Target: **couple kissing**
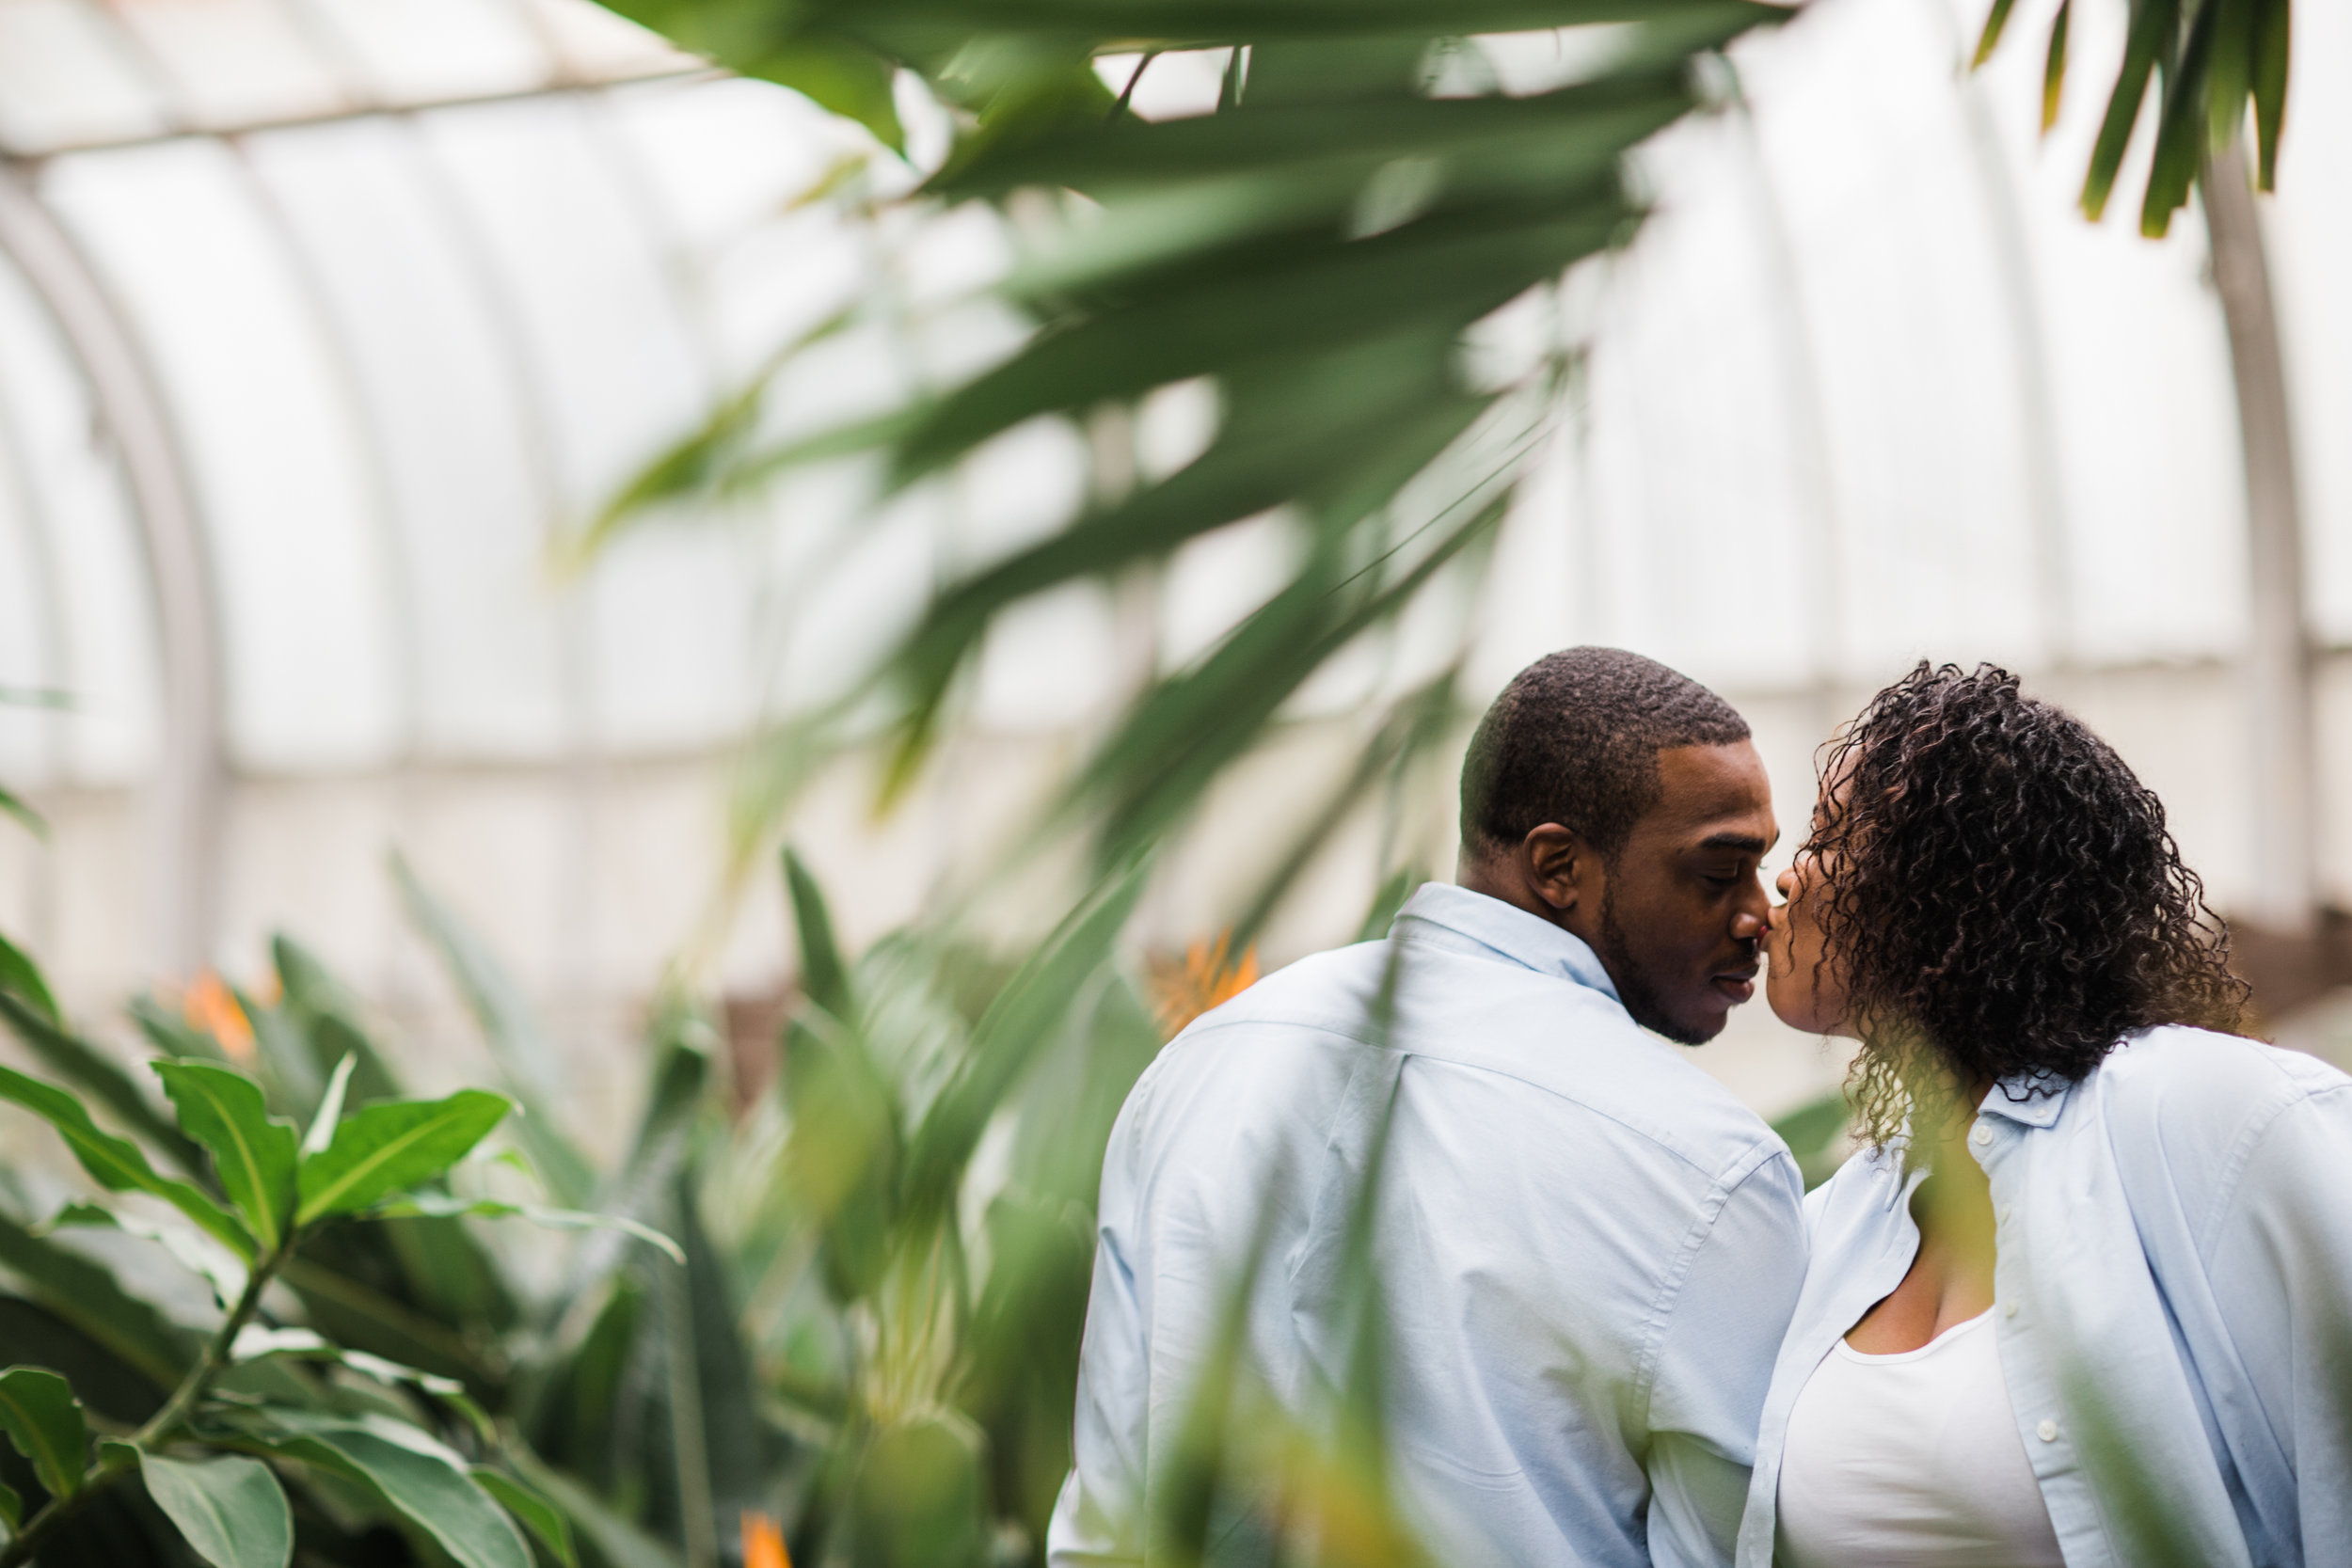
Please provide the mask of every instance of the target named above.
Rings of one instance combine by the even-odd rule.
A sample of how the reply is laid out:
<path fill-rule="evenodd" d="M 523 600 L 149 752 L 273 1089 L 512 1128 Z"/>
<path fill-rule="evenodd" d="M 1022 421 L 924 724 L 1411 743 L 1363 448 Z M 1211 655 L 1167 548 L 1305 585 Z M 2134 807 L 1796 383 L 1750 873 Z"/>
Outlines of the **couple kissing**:
<path fill-rule="evenodd" d="M 1416 891 L 1383 939 L 1302 959 L 1196 1021 L 1161 1053 L 1127 1099 L 1105 1156 L 1070 1474 L 1047 1542 L 1053 1568 L 1148 1561 L 1196 1386 L 1228 1351 L 1283 1408 L 1305 1413 L 1345 1378 L 1362 1314 L 1343 1262 L 1360 1250 L 1376 1281 L 1386 1481 L 1432 1561 L 1452 1568 L 1738 1564 L 1746 1568 L 2119 1568 L 2352 1563 L 2352 1078 L 2238 1034 L 2246 995 L 2154 797 L 2096 735 L 1995 668 L 1921 667 L 1877 695 L 1824 752 L 1820 796 L 1775 904 L 1759 871 L 1779 834 L 1765 769 L 1736 710 L 1676 671 L 1616 649 L 1572 648 L 1516 676 L 1479 724 L 1463 765 L 1458 882 Z M 1710 1040 L 1758 986 L 1790 1026 L 1853 1038 L 1857 1153 L 1810 1195 L 1781 1140 L 1677 1048 Z M 1279 1560 L 1261 1510 L 1210 1522 L 1205 1556 L 1219 1562 Z"/>

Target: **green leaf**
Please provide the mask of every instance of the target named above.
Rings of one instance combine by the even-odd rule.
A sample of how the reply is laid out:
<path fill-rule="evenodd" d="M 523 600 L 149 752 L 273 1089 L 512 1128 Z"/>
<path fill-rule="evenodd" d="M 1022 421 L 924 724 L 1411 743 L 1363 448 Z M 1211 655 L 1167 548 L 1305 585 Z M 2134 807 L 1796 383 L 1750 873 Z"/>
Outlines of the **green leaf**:
<path fill-rule="evenodd" d="M 518 987 L 477 935 L 418 879 L 405 858 L 395 852 L 390 865 L 411 922 L 432 943 L 476 1022 L 521 1110 L 515 1132 L 550 1193 L 562 1203 L 575 1208 L 593 1199 L 597 1181 L 595 1166 L 562 1130 L 552 1109 L 556 1079 L 555 1069 L 539 1022 Z"/>
<path fill-rule="evenodd" d="M 795 851 L 787 846 L 783 852 L 783 863 L 800 942 L 803 990 L 818 1005 L 844 1022 L 854 1020 L 853 999 L 821 888 Z"/>
<path fill-rule="evenodd" d="M 469 1472 L 474 1481 L 529 1529 L 564 1568 L 580 1568 L 569 1518 L 546 1498 L 516 1479 L 488 1466 L 475 1465 Z"/>
<path fill-rule="evenodd" d="M 1004 988 L 977 1026 L 971 1047 L 910 1140 L 905 1181 L 908 1210 L 920 1217 L 944 1212 L 988 1122 L 1030 1062 L 1049 1044 L 1111 952 L 1148 880 L 1147 868 L 1137 863 L 1104 880 L 1087 902 L 1074 911 Z"/>
<path fill-rule="evenodd" d="M 200 1346 L 194 1333 L 166 1319 L 151 1304 L 126 1291 L 110 1270 L 81 1253 L 0 1216 L 0 1265 L 15 1275 L 24 1292 L 146 1381 L 158 1395 L 172 1388 L 197 1360 Z"/>
<path fill-rule="evenodd" d="M 471 1477 L 457 1456 L 419 1430 L 383 1417 L 359 1419 L 311 1417 L 306 1413 L 274 1408 L 249 1429 L 272 1453 L 319 1467 L 370 1488 L 406 1519 L 421 1529 L 462 1568 L 532 1568 L 529 1548 L 514 1521 Z"/>
<path fill-rule="evenodd" d="M 305 1160 L 324 1152 L 339 1129 L 349 1084 L 358 1062 L 355 1053 L 343 1055 L 327 1082 L 303 1138 L 298 1153 Z"/>
<path fill-rule="evenodd" d="M 395 1101 L 368 1105 L 338 1125 L 326 1148 L 303 1159 L 296 1176 L 300 1199 L 295 1224 L 304 1226 L 329 1215 L 354 1212 L 441 1175 L 481 1141 L 509 1113 L 510 1101 L 486 1091 L 466 1090 L 438 1101 Z"/>
<path fill-rule="evenodd" d="M 673 1238 L 651 1227 L 627 1217 L 484 1198 L 461 1198 L 440 1194 L 421 1193 L 398 1197 L 359 1214 L 363 1218 L 393 1218 L 420 1215 L 435 1217 L 520 1218 L 548 1228 L 580 1230 L 614 1228 L 649 1243 L 679 1264 L 686 1262 L 684 1251 Z"/>
<path fill-rule="evenodd" d="M 0 1016 L 44 1067 L 66 1084 L 103 1105 L 125 1126 L 181 1170 L 194 1175 L 203 1169 L 202 1152 L 151 1101 L 140 1084 L 107 1052 L 36 1012 L 18 997 L 0 990 Z"/>
<path fill-rule="evenodd" d="M 66 1378 L 45 1369 L 18 1366 L 0 1370 L 0 1421 L 18 1451 L 30 1461 L 42 1486 L 56 1498 L 70 1497 L 81 1487 L 87 1466 L 88 1437 L 81 1405 Z"/>
<path fill-rule="evenodd" d="M 36 837 L 45 841 L 49 835 L 48 824 L 41 816 L 14 794 L 0 787 L 0 814 L 11 817 Z"/>
<path fill-rule="evenodd" d="M 2225 0 L 2203 0 L 2193 21 L 2185 45 L 2169 71 L 2141 214 L 2141 234 L 2159 239 L 2168 231 L 2171 215 L 2186 203 L 2190 189 L 2206 160 L 2208 118 L 2206 101 L 2217 19 Z"/>
<path fill-rule="evenodd" d="M 2289 78 L 2292 0 L 2262 0 L 2254 47 L 2252 84 L 2258 143 L 2258 184 L 2265 192 L 2274 190 L 2278 150 Z"/>
<path fill-rule="evenodd" d="M 20 1528 L 23 1521 L 23 1500 L 20 1495 L 4 1482 L 0 1482 L 0 1523 L 4 1523 L 9 1531 L 13 1532 Z"/>
<path fill-rule="evenodd" d="M 509 1448 L 509 1458 L 537 1490 L 554 1500 L 592 1545 L 596 1556 L 614 1568 L 681 1568 L 678 1554 L 625 1518 L 596 1494 L 563 1472 L 539 1461 L 530 1450 L 517 1445 Z"/>
<path fill-rule="evenodd" d="M 0 1099 L 9 1100 L 44 1117 L 58 1131 L 86 1170 L 110 1191 L 143 1191 L 166 1199 L 246 1260 L 253 1257 L 253 1241 L 235 1218 L 189 1183 L 158 1176 L 135 1144 L 100 1130 L 77 1099 L 62 1089 L 0 1066 Z"/>
<path fill-rule="evenodd" d="M 2013 6 L 2013 0 L 1995 0 L 1983 26 L 1971 64 L 1971 69 L 1979 69 L 1987 62 L 1997 46 Z"/>
<path fill-rule="evenodd" d="M 21 949 L 0 935 L 0 990 L 20 998 L 51 1024 L 62 1024 L 61 1015 L 37 964 Z"/>
<path fill-rule="evenodd" d="M 1400 868 L 1384 880 L 1375 895 L 1359 927 L 1357 941 L 1360 942 L 1385 938 L 1393 920 L 1405 902 L 1418 887 L 1428 879 L 1422 872 L 1408 866 Z"/>
<path fill-rule="evenodd" d="M 2056 125 L 2060 107 L 2067 63 L 2067 50 L 2072 0 L 2062 0 L 2051 27 L 2045 57 L 2041 129 L 2044 136 Z"/>
<path fill-rule="evenodd" d="M 255 1459 L 231 1455 L 199 1462 L 179 1461 L 143 1452 L 140 1466 L 149 1496 L 180 1530 L 190 1548 L 215 1568 L 287 1568 L 293 1550 L 293 1519 L 283 1490 L 268 1465 Z"/>
<path fill-rule="evenodd" d="M 2134 0 L 2123 56 L 2091 156 L 2079 203 L 2084 214 L 2096 222 L 2102 215 L 2134 131 L 2149 82 L 2161 53 L 2169 50 L 2176 24 L 2178 0 Z"/>
<path fill-rule="evenodd" d="M 297 1137 L 291 1123 L 269 1115 L 262 1090 L 252 1081 L 227 1067 L 200 1061 L 161 1060 L 151 1064 L 178 1110 L 182 1128 L 212 1153 L 223 1191 L 243 1214 L 264 1252 L 276 1250 L 293 1205 Z"/>

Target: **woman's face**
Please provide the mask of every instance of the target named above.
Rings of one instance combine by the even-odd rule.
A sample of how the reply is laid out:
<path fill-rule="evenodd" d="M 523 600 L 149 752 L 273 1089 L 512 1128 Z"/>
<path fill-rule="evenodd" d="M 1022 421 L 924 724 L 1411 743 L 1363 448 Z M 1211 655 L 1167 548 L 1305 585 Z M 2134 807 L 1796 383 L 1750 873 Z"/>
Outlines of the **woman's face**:
<path fill-rule="evenodd" d="M 1821 917 L 1828 896 L 1831 867 L 1808 847 L 1800 849 L 1791 866 L 1775 879 L 1785 902 L 1772 910 L 1764 942 L 1767 963 L 1767 997 L 1775 1016 L 1794 1029 L 1816 1035 L 1851 1035 L 1845 989 L 1830 954 Z M 1818 827 L 1830 804 L 1826 797 L 1814 815 Z"/>

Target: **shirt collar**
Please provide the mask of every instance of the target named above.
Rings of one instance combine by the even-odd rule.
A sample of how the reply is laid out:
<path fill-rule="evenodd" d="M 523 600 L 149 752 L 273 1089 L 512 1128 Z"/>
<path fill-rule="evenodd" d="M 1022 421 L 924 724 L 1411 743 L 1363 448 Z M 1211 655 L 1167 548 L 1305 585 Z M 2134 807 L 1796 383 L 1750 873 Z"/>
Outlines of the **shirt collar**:
<path fill-rule="evenodd" d="M 1995 1084 L 1987 1093 L 1979 1109 L 1980 1114 L 1996 1116 L 2026 1128 L 2049 1128 L 2058 1120 L 2074 1085 L 2065 1080 L 2040 1074 L 2017 1074 Z"/>
<path fill-rule="evenodd" d="M 1430 942 L 1457 949 L 1481 948 L 1523 967 L 1600 991 L 1613 1001 L 1619 1001 L 1618 991 L 1592 947 L 1573 934 L 1495 897 L 1453 885 L 1431 882 L 1418 888 L 1399 911 L 1390 933 L 1392 939 Z"/>

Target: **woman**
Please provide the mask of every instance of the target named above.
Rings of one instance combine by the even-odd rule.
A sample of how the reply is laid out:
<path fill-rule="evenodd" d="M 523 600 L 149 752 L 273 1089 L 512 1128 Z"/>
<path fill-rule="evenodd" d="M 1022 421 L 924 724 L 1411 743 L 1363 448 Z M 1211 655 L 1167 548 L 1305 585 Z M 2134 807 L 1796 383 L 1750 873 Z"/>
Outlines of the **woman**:
<path fill-rule="evenodd" d="M 1768 1395 L 1738 1557 L 1740 1567 L 2000 1568 L 2352 1563 L 2352 1080 L 2320 1062 L 2233 1035 L 2246 996 L 2157 803 L 2114 752 L 2065 712 L 2026 696 L 2004 671 L 1921 667 L 1877 697 L 1832 749 L 1810 839 L 1780 883 L 1787 900 L 1769 937 L 1771 1006 L 1791 1026 L 1860 1040 L 1851 1085 L 1867 1147 L 1809 1198 L 1810 1270 Z"/>

